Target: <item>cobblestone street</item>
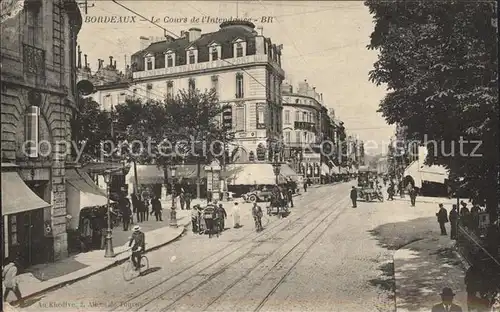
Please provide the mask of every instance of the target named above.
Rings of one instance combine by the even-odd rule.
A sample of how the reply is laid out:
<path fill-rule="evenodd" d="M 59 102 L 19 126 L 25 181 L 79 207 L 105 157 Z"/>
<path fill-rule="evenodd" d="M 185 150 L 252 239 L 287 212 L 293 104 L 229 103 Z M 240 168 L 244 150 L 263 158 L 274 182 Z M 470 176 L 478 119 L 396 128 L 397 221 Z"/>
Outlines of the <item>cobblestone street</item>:
<path fill-rule="evenodd" d="M 394 227 L 392 233 L 376 228 L 385 224 L 411 220 L 429 216 L 435 205 L 423 204 L 412 207 L 405 201 L 360 203 L 356 209 L 351 208 L 348 193 L 351 183 L 313 188 L 296 199 L 296 206 L 288 218 L 264 217 L 265 231 L 261 233 L 254 232 L 249 203 L 242 206 L 242 229 L 227 229 L 219 238 L 193 234 L 189 231 L 182 239 L 148 254 L 150 269 L 146 274 L 126 283 L 123 279 L 120 266 L 111 269 L 24 303 L 22 307 L 29 311 L 250 311 L 394 311 L 394 287 L 383 268 L 392 264 L 393 248 L 382 241 L 387 237 L 400 235 L 404 228 Z M 435 224 L 428 222 L 427 228 L 423 228 L 424 236 L 437 231 Z M 229 215 L 227 223 L 232 226 Z M 409 236 L 406 240 L 415 240 Z"/>

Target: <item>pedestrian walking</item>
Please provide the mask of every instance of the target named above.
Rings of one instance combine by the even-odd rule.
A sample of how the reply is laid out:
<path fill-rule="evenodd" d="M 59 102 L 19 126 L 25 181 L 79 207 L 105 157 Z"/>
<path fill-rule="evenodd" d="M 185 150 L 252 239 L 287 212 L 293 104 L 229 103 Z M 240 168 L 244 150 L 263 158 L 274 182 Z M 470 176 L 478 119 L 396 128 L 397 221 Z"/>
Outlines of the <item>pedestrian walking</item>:
<path fill-rule="evenodd" d="M 462 308 L 458 305 L 454 304 L 453 301 L 455 295 L 450 287 L 444 287 L 440 295 L 442 300 L 442 302 L 437 304 L 433 306 L 431 312 L 462 312 Z"/>
<path fill-rule="evenodd" d="M 287 192 L 288 200 L 290 207 L 292 208 L 294 207 L 293 198 L 293 189 L 290 187 Z"/>
<path fill-rule="evenodd" d="M 194 233 L 198 233 L 199 231 L 199 210 L 200 206 L 198 205 L 194 205 L 191 214 L 192 232 Z"/>
<path fill-rule="evenodd" d="M 307 192 L 308 184 L 306 179 L 303 183 L 303 186 L 304 192 Z"/>
<path fill-rule="evenodd" d="M 444 208 L 443 204 L 439 204 L 439 210 L 436 214 L 438 223 L 439 223 L 441 232 L 441 235 L 447 235 L 445 224 L 449 222 L 447 214 L 447 210 Z"/>
<path fill-rule="evenodd" d="M 240 222 L 240 207 L 238 204 L 238 202 L 234 202 L 234 205 L 232 210 L 233 216 L 233 226 L 234 228 L 238 228 L 241 227 Z"/>
<path fill-rule="evenodd" d="M 262 218 L 263 214 L 261 207 L 255 202 L 254 203 L 252 209 L 252 215 L 254 219 L 255 224 L 255 228 L 257 232 L 259 232 L 263 230 L 261 218 Z"/>
<path fill-rule="evenodd" d="M 150 195 L 147 189 L 146 189 L 141 193 L 142 205 L 143 203 L 142 217 L 142 221 L 148 221 L 149 219 L 149 205 Z"/>
<path fill-rule="evenodd" d="M 391 183 L 391 184 L 388 189 L 387 191 L 388 195 L 388 199 L 386 200 L 394 200 L 395 191 L 394 187 L 395 188 L 394 184 Z"/>
<path fill-rule="evenodd" d="M 136 215 L 136 220 L 138 224 L 140 221 L 140 211 L 139 207 L 140 205 L 140 201 L 136 193 L 132 193 L 131 198 L 133 209 L 133 213 L 137 214 Z"/>
<path fill-rule="evenodd" d="M 132 217 L 132 213 L 130 200 L 124 195 L 126 194 L 122 194 L 119 201 L 119 206 L 122 216 L 123 229 L 124 231 L 128 231 L 130 223 L 130 221 Z"/>
<path fill-rule="evenodd" d="M 449 218 L 451 230 L 450 238 L 454 240 L 458 239 L 457 238 L 458 225 L 458 221 L 459 217 L 458 208 L 456 204 L 455 203 L 452 207 L 452 209 L 449 214 Z"/>
<path fill-rule="evenodd" d="M 220 224 L 221 232 L 225 230 L 225 220 L 227 217 L 227 213 L 225 209 L 224 209 L 222 204 L 219 204 L 217 208 L 219 217 L 220 219 Z"/>
<path fill-rule="evenodd" d="M 3 262 L 8 264 L 3 267 L 2 279 L 5 290 L 3 294 L 3 298 L 4 302 L 8 302 L 8 296 L 10 292 L 13 292 L 16 297 L 16 300 L 20 300 L 22 297 L 17 280 L 17 276 L 18 270 L 14 262 L 15 261 L 10 261 L 7 257 Z"/>
<path fill-rule="evenodd" d="M 158 221 L 163 221 L 162 218 L 162 208 L 160 199 L 156 196 L 155 195 L 151 201 L 152 211 L 154 214 L 157 222 Z"/>
<path fill-rule="evenodd" d="M 185 195 L 185 199 L 186 209 L 189 210 L 191 209 L 191 202 L 192 196 L 190 192 L 186 192 Z"/>
<path fill-rule="evenodd" d="M 350 192 L 350 196 L 352 203 L 352 208 L 357 208 L 357 198 L 358 194 L 357 190 L 355 186 L 352 186 L 352 188 Z"/>
<path fill-rule="evenodd" d="M 181 192 L 179 196 L 181 210 L 184 210 L 186 202 L 185 199 L 185 194 L 183 189 L 181 187 Z"/>
<path fill-rule="evenodd" d="M 460 202 L 460 203 L 462 207 L 461 208 L 459 212 L 459 219 L 462 225 L 470 229 L 471 227 L 471 217 L 470 212 L 467 206 L 467 205 L 468 204 L 463 201 Z"/>
<path fill-rule="evenodd" d="M 417 192 L 415 188 L 413 187 L 411 187 L 409 191 L 410 200 L 411 202 L 411 206 L 414 207 L 416 202 Z"/>

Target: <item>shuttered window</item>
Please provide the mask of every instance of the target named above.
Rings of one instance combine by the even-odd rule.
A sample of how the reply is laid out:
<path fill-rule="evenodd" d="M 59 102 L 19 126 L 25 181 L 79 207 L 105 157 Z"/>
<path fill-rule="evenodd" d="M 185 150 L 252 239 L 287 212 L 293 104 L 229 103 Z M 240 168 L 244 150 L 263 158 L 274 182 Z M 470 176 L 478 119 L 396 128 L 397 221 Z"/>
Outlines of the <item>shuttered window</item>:
<path fill-rule="evenodd" d="M 265 109 L 262 105 L 258 105 L 257 108 L 257 126 L 256 124 L 257 129 L 264 129 L 266 128 L 265 113 Z"/>
<path fill-rule="evenodd" d="M 64 45 L 65 47 L 64 40 L 65 35 L 64 32 L 64 17 L 63 13 L 62 4 L 60 0 L 55 0 L 53 6 L 53 59 L 55 70 L 59 71 L 63 71 L 64 61 Z"/>
<path fill-rule="evenodd" d="M 25 144 L 26 148 L 25 152 L 27 157 L 33 158 L 37 158 L 39 154 L 38 148 L 39 144 L 39 124 L 40 108 L 36 106 L 30 106 L 27 110 L 25 117 Z"/>

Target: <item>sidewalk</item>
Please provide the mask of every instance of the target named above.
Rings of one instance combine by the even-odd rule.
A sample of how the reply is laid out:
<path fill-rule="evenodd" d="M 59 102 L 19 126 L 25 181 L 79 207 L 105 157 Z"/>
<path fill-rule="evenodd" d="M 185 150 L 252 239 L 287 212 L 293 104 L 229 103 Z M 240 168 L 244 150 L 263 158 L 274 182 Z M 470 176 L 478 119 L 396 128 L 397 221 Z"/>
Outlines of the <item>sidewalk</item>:
<path fill-rule="evenodd" d="M 124 262 L 130 255 L 126 250 L 125 244 L 132 231 L 125 232 L 120 228 L 116 228 L 113 233 L 113 241 L 115 257 L 109 258 L 104 257 L 105 250 L 96 250 L 75 255 L 58 262 L 33 266 L 28 269 L 28 273 L 21 274 L 17 276 L 20 289 L 24 299 L 61 287 L 65 285 L 88 277 Z M 178 228 L 171 228 L 168 223 L 169 213 L 169 209 L 163 209 L 164 221 L 160 223 L 152 220 L 155 218 L 150 216 L 150 221 L 141 223 L 140 224 L 146 234 L 146 252 L 156 249 L 169 243 L 180 237 L 183 233 L 187 225 L 190 224 L 190 211 L 177 211 Z M 163 227 L 156 228 L 159 225 Z"/>
<path fill-rule="evenodd" d="M 456 203 L 456 198 L 454 198 L 448 199 L 450 198 L 437 197 L 417 196 L 416 200 L 416 204 L 421 203 L 430 203 L 438 205 L 440 203 L 444 204 L 445 205 L 449 205 L 450 207 L 445 207 L 448 211 L 451 210 L 451 205 Z M 394 198 L 395 201 L 403 201 L 410 202 L 410 198 L 408 194 L 405 194 L 405 198 L 401 198 L 399 195 L 395 195 Z M 385 191 L 384 193 L 387 199 L 387 195 Z"/>
<path fill-rule="evenodd" d="M 394 269 L 396 289 L 396 308 L 397 312 L 415 311 L 430 311 L 433 305 L 441 302 L 440 293 L 444 287 L 450 287 L 456 295 L 454 299 L 454 303 L 460 305 L 464 311 L 467 311 L 467 298 L 464 281 L 464 268 L 459 258 L 454 250 L 454 242 L 450 240 L 448 236 L 438 236 L 414 242 L 395 252 L 394 257 Z"/>

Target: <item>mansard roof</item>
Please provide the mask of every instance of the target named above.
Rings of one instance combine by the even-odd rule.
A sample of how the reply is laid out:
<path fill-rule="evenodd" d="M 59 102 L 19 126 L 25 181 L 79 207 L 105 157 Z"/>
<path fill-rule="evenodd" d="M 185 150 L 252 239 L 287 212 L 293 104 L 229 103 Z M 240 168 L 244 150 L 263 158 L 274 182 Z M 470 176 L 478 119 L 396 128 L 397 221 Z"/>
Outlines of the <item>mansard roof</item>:
<path fill-rule="evenodd" d="M 131 56 L 144 56 L 148 53 L 163 53 L 169 50 L 171 50 L 175 52 L 184 54 L 189 47 L 193 45 L 201 52 L 198 53 L 204 53 L 208 54 L 208 47 L 214 42 L 223 47 L 228 47 L 232 45 L 234 40 L 241 39 L 247 41 L 256 37 L 259 34 L 247 27 L 224 27 L 215 32 L 202 34 L 200 38 L 192 42 L 189 42 L 188 38 L 182 37 L 183 38 L 178 38 L 172 41 L 166 41 L 168 40 L 152 43 L 146 49 L 136 52 Z"/>

